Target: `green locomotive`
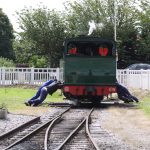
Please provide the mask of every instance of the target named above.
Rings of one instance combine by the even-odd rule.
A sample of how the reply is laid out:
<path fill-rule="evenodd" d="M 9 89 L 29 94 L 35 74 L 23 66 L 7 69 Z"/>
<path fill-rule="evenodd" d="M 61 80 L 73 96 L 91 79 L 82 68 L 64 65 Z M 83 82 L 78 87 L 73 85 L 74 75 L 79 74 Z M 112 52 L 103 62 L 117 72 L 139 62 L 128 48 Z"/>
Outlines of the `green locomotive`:
<path fill-rule="evenodd" d="M 61 66 L 63 69 L 63 79 L 64 83 L 63 92 L 66 98 L 72 100 L 76 99 L 77 100 L 89 100 L 93 102 L 99 102 L 103 100 L 104 96 L 107 96 L 112 93 L 116 93 L 116 85 L 115 87 L 116 79 L 116 46 L 114 41 L 101 39 L 97 37 L 92 37 L 86 36 L 88 37 L 80 37 L 72 38 L 65 40 L 64 47 L 65 51 L 64 52 L 64 57 L 62 61 L 61 62 Z"/>

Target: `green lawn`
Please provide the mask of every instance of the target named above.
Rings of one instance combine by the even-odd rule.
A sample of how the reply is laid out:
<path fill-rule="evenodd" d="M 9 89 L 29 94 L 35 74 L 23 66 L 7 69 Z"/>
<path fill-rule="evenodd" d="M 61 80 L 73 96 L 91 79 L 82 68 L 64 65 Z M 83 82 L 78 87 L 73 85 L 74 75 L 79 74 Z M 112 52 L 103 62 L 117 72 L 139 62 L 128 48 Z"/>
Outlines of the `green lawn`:
<path fill-rule="evenodd" d="M 39 106 L 37 110 L 37 108 L 29 107 L 25 106 L 24 103 L 26 101 L 32 97 L 37 91 L 37 88 L 30 89 L 28 88 L 8 87 L 4 87 L 6 88 L 0 88 L 0 106 L 3 102 L 7 107 L 9 112 L 16 112 L 20 113 L 22 112 L 26 114 L 36 114 L 30 111 L 41 111 L 45 110 L 45 106 L 44 109 L 43 106 Z M 150 92 L 139 104 L 140 109 L 142 109 L 149 117 L 150 115 Z M 60 96 L 60 91 L 55 92 L 51 97 L 49 94 L 44 102 L 44 103 L 49 102 L 60 102 L 64 99 L 62 98 L 64 97 Z M 41 112 L 37 113 L 40 114 L 40 113 Z"/>
<path fill-rule="evenodd" d="M 31 98 L 37 91 L 37 88 L 31 89 L 22 88 L 14 87 L 10 88 L 12 87 L 6 87 L 4 88 L 0 88 L 0 106 L 3 103 L 7 106 L 8 110 L 8 111 L 13 112 L 17 112 L 15 111 L 21 110 L 23 111 L 24 110 L 28 107 L 24 105 L 24 102 Z M 63 97 L 61 96 L 60 95 L 60 91 L 55 92 L 52 96 L 48 95 L 45 101 L 44 100 L 44 104 L 46 102 L 57 102 L 62 101 Z"/>
<path fill-rule="evenodd" d="M 146 115 L 150 116 L 150 93 L 143 99 L 144 100 L 140 102 L 139 105 L 142 110 L 146 113 Z"/>

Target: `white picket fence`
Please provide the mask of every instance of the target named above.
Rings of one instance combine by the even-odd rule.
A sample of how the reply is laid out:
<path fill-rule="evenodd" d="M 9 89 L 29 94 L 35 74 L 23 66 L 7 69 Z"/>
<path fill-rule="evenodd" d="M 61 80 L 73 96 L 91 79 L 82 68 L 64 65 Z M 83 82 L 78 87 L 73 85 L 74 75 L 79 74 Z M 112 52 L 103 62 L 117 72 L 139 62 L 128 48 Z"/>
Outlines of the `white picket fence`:
<path fill-rule="evenodd" d="M 125 87 L 137 88 L 150 90 L 150 70 L 117 70 L 117 79 L 119 83 L 122 83 L 120 84 L 127 86 Z"/>
<path fill-rule="evenodd" d="M 2 67 L 1 69 L 0 67 L 0 85 L 6 85 L 21 84 L 40 85 L 44 82 L 51 79 L 56 79 L 61 80 L 62 78 L 62 70 L 61 70 L 58 68 L 6 68 Z M 150 90 L 150 70 L 117 70 L 117 78 L 118 82 L 127 87 L 138 88 Z"/>
<path fill-rule="evenodd" d="M 27 84 L 36 85 L 41 84 L 46 81 L 52 79 L 59 79 L 59 68 L 6 68 L 2 67 L 4 68 L 0 68 L 0 85 L 4 85 L 21 84 Z"/>

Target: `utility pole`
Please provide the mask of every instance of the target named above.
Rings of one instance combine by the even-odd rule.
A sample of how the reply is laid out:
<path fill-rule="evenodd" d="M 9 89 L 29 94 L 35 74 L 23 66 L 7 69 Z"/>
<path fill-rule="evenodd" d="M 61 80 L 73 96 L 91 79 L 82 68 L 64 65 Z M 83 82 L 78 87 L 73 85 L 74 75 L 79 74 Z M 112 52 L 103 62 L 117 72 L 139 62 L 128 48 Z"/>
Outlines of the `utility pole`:
<path fill-rule="evenodd" d="M 117 5 L 116 7 L 117 3 L 116 5 L 116 0 L 113 0 L 114 4 L 114 41 L 117 42 L 117 37 L 116 24 L 116 19 L 117 15 L 116 10 L 117 12 Z M 116 71 L 117 69 L 118 54 L 117 47 L 116 48 Z"/>
<path fill-rule="evenodd" d="M 116 0 L 114 0 L 114 39 L 116 42 L 116 35 L 117 37 L 116 32 Z"/>

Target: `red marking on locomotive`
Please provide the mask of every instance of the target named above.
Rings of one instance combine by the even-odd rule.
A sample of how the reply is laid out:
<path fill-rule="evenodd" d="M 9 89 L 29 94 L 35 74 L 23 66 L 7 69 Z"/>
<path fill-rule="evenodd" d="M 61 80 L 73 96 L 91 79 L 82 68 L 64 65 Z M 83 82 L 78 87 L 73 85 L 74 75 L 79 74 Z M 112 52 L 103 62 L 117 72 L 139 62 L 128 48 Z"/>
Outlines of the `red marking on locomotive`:
<path fill-rule="evenodd" d="M 99 54 L 102 56 L 107 56 L 108 52 L 108 48 L 104 48 L 100 47 L 99 50 Z"/>
<path fill-rule="evenodd" d="M 92 89 L 94 90 L 90 91 L 90 94 L 94 96 L 94 95 L 97 96 L 108 95 L 112 93 L 116 93 L 116 86 L 75 86 L 65 85 L 63 89 L 65 93 L 66 92 L 69 93 L 73 95 L 79 96 L 84 95 L 88 95 L 88 87 L 90 87 Z"/>
<path fill-rule="evenodd" d="M 68 53 L 71 54 L 76 54 L 77 52 L 77 48 L 71 48 Z"/>

